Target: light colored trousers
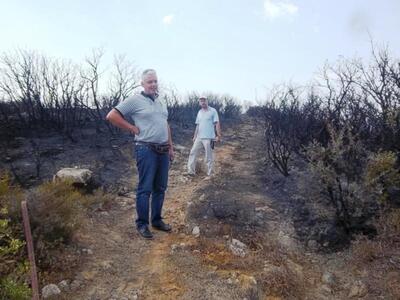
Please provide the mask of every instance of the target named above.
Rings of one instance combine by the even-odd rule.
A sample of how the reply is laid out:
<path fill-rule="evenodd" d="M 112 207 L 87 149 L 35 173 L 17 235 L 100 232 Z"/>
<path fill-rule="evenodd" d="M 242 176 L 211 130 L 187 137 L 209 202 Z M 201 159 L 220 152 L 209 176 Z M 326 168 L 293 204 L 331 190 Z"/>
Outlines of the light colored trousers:
<path fill-rule="evenodd" d="M 205 150 L 205 158 L 207 166 L 207 176 L 211 175 L 214 163 L 213 151 L 211 148 L 211 143 L 212 139 L 204 139 L 196 138 L 193 145 L 189 156 L 188 163 L 187 168 L 188 166 L 188 172 L 194 174 L 195 174 L 195 171 L 196 159 L 203 146 Z"/>

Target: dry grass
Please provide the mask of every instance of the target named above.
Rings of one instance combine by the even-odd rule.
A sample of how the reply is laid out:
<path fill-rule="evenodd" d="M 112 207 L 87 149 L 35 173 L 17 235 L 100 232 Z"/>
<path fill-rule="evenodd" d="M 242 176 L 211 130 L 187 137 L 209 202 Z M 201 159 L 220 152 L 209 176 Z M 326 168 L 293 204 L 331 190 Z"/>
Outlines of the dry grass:
<path fill-rule="evenodd" d="M 351 247 L 353 258 L 353 262 L 355 265 L 360 267 L 370 263 L 379 258 L 382 258 L 384 255 L 384 246 L 381 240 L 370 240 L 363 236 L 357 239 L 353 242 Z"/>
<path fill-rule="evenodd" d="M 270 296 L 281 297 L 285 299 L 303 299 L 305 295 L 305 275 L 303 271 L 306 262 L 300 257 L 291 253 L 284 249 L 278 244 L 270 242 L 268 244 L 264 244 L 263 257 L 263 262 L 259 261 L 263 268 L 259 278 L 264 293 Z"/>
<path fill-rule="evenodd" d="M 400 272 L 396 272 L 392 271 L 388 273 L 387 274 L 384 279 L 385 283 L 385 288 L 388 293 L 392 299 L 400 299 Z"/>
<path fill-rule="evenodd" d="M 378 236 L 371 240 L 365 238 L 359 238 L 352 243 L 351 250 L 350 263 L 354 268 L 354 272 L 365 272 L 367 269 L 365 281 L 376 293 L 385 295 L 386 299 L 400 299 L 400 230 L 400 210 L 396 209 L 385 213 L 376 223 L 379 232 Z"/>
<path fill-rule="evenodd" d="M 274 296 L 287 298 L 294 299 L 301 299 L 304 297 L 304 293 L 303 284 L 300 279 L 296 276 L 296 273 L 291 270 L 285 265 L 270 267 L 269 270 L 262 273 L 260 277 L 262 286 L 264 293 L 270 296 Z"/>
<path fill-rule="evenodd" d="M 261 240 L 248 237 L 249 238 L 242 237 L 242 239 L 249 247 L 248 254 L 243 258 L 233 255 L 227 247 L 227 242 L 223 243 L 219 240 L 200 238 L 195 248 L 201 250 L 203 263 L 210 266 L 218 267 L 218 271 L 221 275 L 233 273 L 251 275 L 256 279 L 260 290 L 265 295 L 279 297 L 286 299 L 303 299 L 305 294 L 305 276 L 303 272 L 303 268 L 304 262 L 301 257 L 290 254 L 277 243 L 270 239 Z M 257 246 L 250 247 L 252 243 Z"/>
<path fill-rule="evenodd" d="M 400 236 L 400 209 L 394 209 L 392 210 L 386 214 L 385 218 L 382 223 L 381 227 L 384 229 L 383 231 L 389 234 L 399 234 Z"/>

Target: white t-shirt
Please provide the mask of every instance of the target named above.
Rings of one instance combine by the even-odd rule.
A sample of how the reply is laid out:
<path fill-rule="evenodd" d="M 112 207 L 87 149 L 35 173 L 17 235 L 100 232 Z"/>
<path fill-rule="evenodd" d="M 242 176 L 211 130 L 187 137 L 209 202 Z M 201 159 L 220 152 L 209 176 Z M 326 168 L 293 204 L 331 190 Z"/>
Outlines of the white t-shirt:
<path fill-rule="evenodd" d="M 197 137 L 203 139 L 214 139 L 215 137 L 215 131 L 214 127 L 215 123 L 219 122 L 219 117 L 217 111 L 213 108 L 209 106 L 208 106 L 207 110 L 201 109 L 199 111 L 196 118 L 196 125 L 199 125 L 198 133 Z"/>

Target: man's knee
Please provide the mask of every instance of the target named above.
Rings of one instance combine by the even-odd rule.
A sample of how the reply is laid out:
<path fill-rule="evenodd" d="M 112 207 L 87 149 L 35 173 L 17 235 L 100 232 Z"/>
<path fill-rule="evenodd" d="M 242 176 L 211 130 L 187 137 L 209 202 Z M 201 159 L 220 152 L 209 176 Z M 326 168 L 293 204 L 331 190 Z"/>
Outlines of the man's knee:
<path fill-rule="evenodd" d="M 158 186 L 155 186 L 153 192 L 158 193 L 165 193 L 165 192 L 167 188 L 167 186 L 160 185 L 156 185 Z"/>

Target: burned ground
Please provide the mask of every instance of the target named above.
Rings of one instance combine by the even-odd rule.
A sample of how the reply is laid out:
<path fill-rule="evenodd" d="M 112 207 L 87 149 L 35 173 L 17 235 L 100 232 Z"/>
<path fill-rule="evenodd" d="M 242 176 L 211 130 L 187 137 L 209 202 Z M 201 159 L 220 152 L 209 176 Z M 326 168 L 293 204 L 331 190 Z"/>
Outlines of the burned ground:
<path fill-rule="evenodd" d="M 328 212 L 323 216 L 300 195 L 295 175 L 287 179 L 275 172 L 263 161 L 262 133 L 249 121 L 245 121 L 237 127 L 225 129 L 223 142 L 217 146 L 215 175 L 208 181 L 202 171 L 194 178 L 183 175 L 190 147 L 189 131 L 176 138 L 176 158 L 171 167 L 169 187 L 165 203 L 165 218 L 173 227 L 173 233 L 155 232 L 155 239 L 151 241 L 142 240 L 134 229 L 135 189 L 137 178 L 131 151 L 130 139 L 126 137 L 110 141 L 100 140 L 108 148 L 79 146 L 75 151 L 72 144 L 59 149 L 56 140 L 48 143 L 49 147 L 43 149 L 55 162 L 45 164 L 48 175 L 60 165 L 69 166 L 81 163 L 99 174 L 101 185 L 109 186 L 109 190 L 115 193 L 115 199 L 112 204 L 89 215 L 84 225 L 74 236 L 75 247 L 67 252 L 74 267 L 63 273 L 57 268 L 54 274 L 46 274 L 44 283 L 57 283 L 63 279 L 71 281 L 70 289 L 60 296 L 65 299 L 310 299 L 347 299 L 357 281 L 367 282 L 368 272 L 360 273 L 360 268 L 353 264 L 351 254 L 344 246 L 348 241 L 339 241 L 341 251 L 328 254 L 320 250 L 333 246 L 329 240 L 315 238 L 313 232 L 318 233 L 329 216 Z M 368 285 L 364 299 L 374 299 L 388 296 L 382 281 L 375 280 L 373 289 Z M 237 240 L 245 245 L 243 252 L 233 248 Z M 12 158 L 15 165 L 25 154 L 16 147 L 21 156 Z M 392 269 L 391 280 L 397 281 L 398 272 Z M 98 168 L 93 168 L 92 163 L 97 163 Z"/>

